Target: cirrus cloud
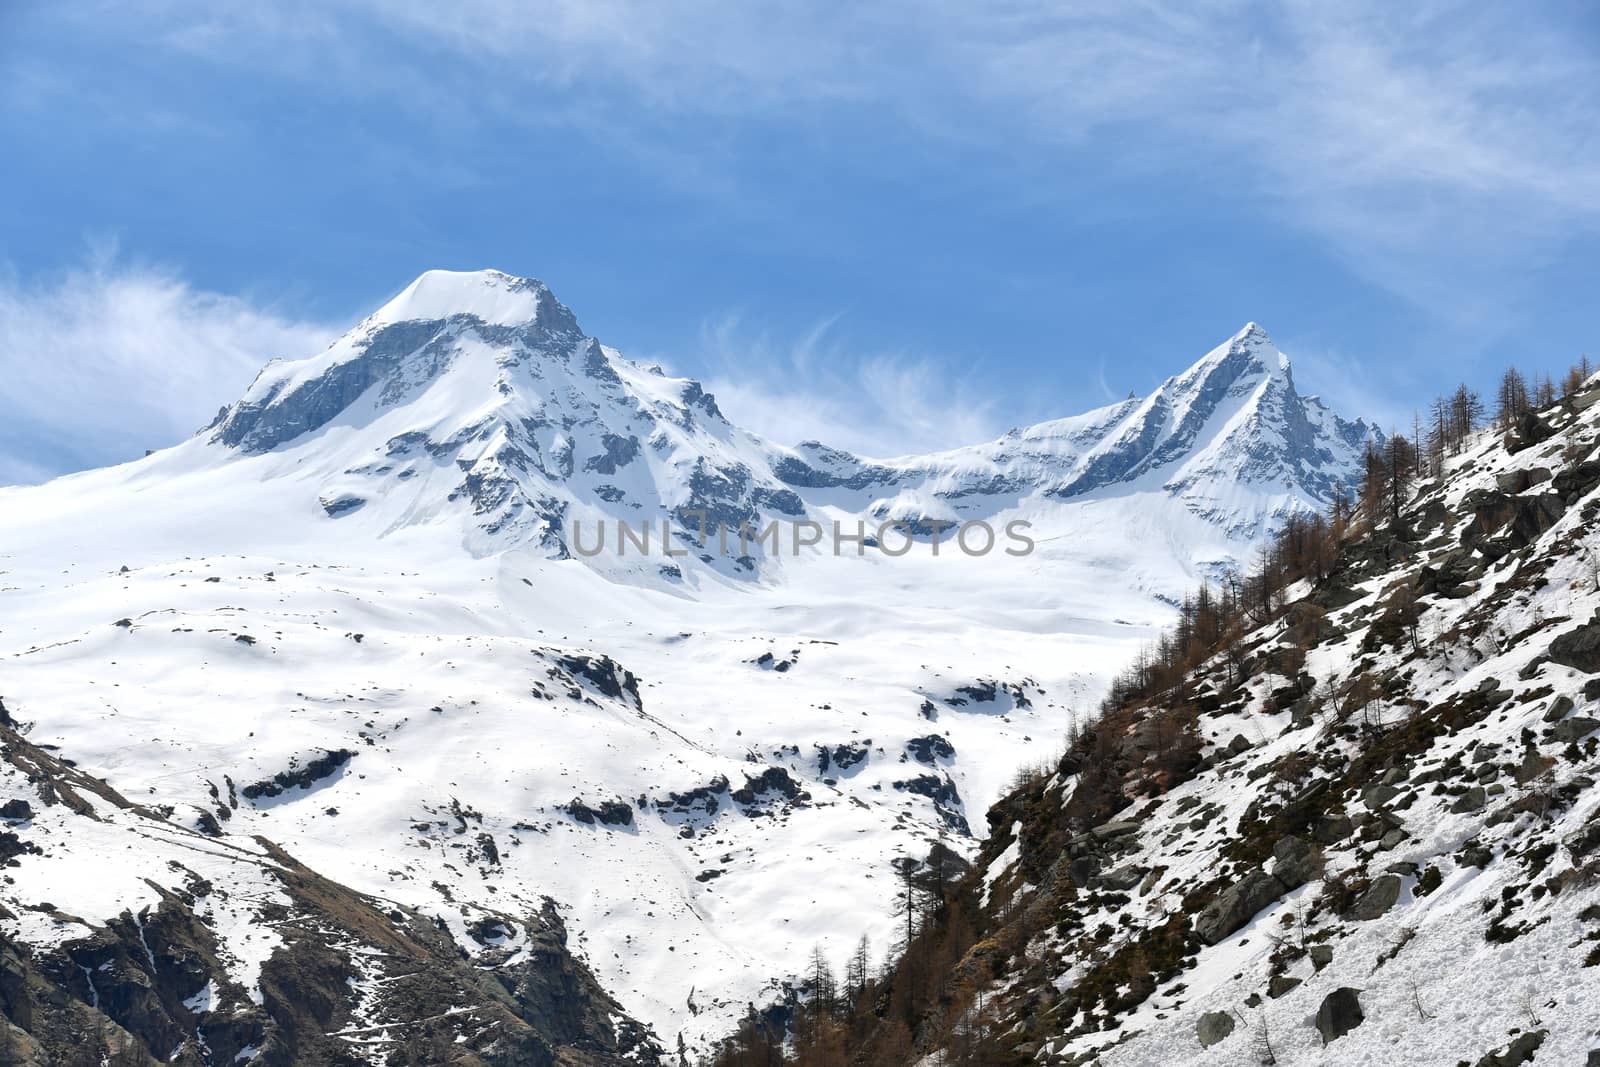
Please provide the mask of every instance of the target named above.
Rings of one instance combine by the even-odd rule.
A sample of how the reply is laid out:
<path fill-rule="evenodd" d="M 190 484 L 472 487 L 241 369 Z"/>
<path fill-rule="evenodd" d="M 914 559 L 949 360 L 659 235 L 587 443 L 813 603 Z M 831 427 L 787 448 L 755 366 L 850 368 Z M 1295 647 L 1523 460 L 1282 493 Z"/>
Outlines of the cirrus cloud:
<path fill-rule="evenodd" d="M 198 290 L 168 271 L 118 262 L 103 254 L 89 264 L 48 280 L 24 283 L 12 275 L 0 275 L 0 377 L 7 383 L 0 395 L 0 483 L 36 482 L 64 472 L 137 458 L 148 448 L 165 447 L 194 432 L 217 408 L 243 391 L 269 357 L 306 357 L 324 346 L 335 332 L 326 326 L 298 321 L 240 297 Z"/>

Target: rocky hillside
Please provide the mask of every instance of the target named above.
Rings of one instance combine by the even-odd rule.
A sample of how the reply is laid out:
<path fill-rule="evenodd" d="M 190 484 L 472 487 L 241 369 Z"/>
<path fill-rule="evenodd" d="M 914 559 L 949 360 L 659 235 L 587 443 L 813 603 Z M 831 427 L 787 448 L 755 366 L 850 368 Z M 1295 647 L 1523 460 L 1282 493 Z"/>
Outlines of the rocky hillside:
<path fill-rule="evenodd" d="M 171 820 L 172 811 L 135 804 L 61 755 L 32 745 L 0 714 L 0 856 L 8 869 L 0 899 L 0 1063 L 31 1066 L 183 1064 L 338 1065 L 362 1063 L 593 1067 L 661 1062 L 654 1036 L 629 1020 L 568 949 L 566 931 L 553 906 L 529 913 L 476 912 L 467 932 L 477 951 L 466 951 L 445 924 L 404 905 L 363 895 L 318 875 L 267 839 L 197 833 Z M 85 887 L 131 876 L 145 880 L 154 902 L 104 920 L 66 912 L 47 900 L 16 900 L 17 878 L 40 866 L 70 867 Z M 235 810 L 240 801 L 231 783 L 217 810 Z"/>
<path fill-rule="evenodd" d="M 1600 536 L 1600 386 L 1591 381 L 1561 400 L 1453 442 L 1419 481 L 1386 481 L 1382 455 L 1374 455 L 1367 515 L 1285 532 L 1263 572 L 1186 607 L 1183 624 L 1118 684 L 1102 718 L 1052 764 L 1024 778 L 988 815 L 991 831 L 974 873 L 947 890 L 906 894 L 909 939 L 901 960 L 877 981 L 858 969 L 842 985 L 814 966 L 791 1030 L 793 1062 L 897 1064 L 1429 1064 L 1478 1066 L 1600 1064 Z M 756 1063 L 772 1051 L 774 1028 L 752 1017 L 719 1062 Z"/>

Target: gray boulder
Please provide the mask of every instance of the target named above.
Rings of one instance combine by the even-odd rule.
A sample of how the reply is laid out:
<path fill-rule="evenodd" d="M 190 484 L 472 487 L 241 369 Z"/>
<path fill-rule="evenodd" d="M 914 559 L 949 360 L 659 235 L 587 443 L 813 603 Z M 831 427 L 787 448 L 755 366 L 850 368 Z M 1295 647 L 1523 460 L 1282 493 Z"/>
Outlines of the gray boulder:
<path fill-rule="evenodd" d="M 1548 707 L 1543 717 L 1545 723 L 1554 723 L 1560 720 L 1574 707 L 1574 701 L 1570 696 L 1562 695 L 1555 698 Z"/>
<path fill-rule="evenodd" d="M 1275 999 L 1280 997 L 1302 984 L 1302 979 L 1285 975 L 1274 975 L 1268 981 L 1268 997 Z"/>
<path fill-rule="evenodd" d="M 1351 917 L 1358 920 L 1367 921 L 1381 917 L 1397 903 L 1402 883 L 1400 876 L 1392 874 L 1385 874 L 1373 882 L 1352 907 Z"/>
<path fill-rule="evenodd" d="M 1481 785 L 1470 788 L 1457 799 L 1450 809 L 1452 813 L 1460 814 L 1473 812 L 1482 809 L 1486 802 L 1486 791 Z"/>
<path fill-rule="evenodd" d="M 1549 658 L 1555 662 L 1591 674 L 1600 673 L 1600 616 L 1589 622 L 1556 638 L 1549 647 Z"/>
<path fill-rule="evenodd" d="M 1577 742 L 1600 728 L 1600 720 L 1583 716 L 1575 716 L 1557 724 L 1552 731 L 1551 736 L 1554 741 L 1561 743 Z"/>
<path fill-rule="evenodd" d="M 1567 835 L 1563 840 L 1563 844 L 1576 862 L 1590 853 L 1600 849 L 1600 817 L 1591 820 L 1583 827 Z"/>
<path fill-rule="evenodd" d="M 1378 810 L 1399 794 L 1400 790 L 1392 785 L 1381 784 L 1370 787 L 1363 792 L 1362 797 L 1364 803 L 1369 810 Z"/>
<path fill-rule="evenodd" d="M 1287 891 L 1287 887 L 1274 876 L 1256 869 L 1225 889 L 1203 909 L 1194 922 L 1195 933 L 1206 945 L 1215 945 L 1244 926 L 1260 911 L 1278 899 Z"/>
<path fill-rule="evenodd" d="M 1148 872 L 1147 868 L 1129 865 L 1103 874 L 1096 879 L 1096 883 L 1102 888 L 1113 891 L 1124 892 L 1132 889 L 1140 883 Z"/>
<path fill-rule="evenodd" d="M 1140 828 L 1140 823 L 1132 821 L 1120 821 L 1118 822 L 1109 822 L 1093 828 L 1088 832 L 1095 838 L 1104 840 L 1123 837 L 1137 833 Z"/>
<path fill-rule="evenodd" d="M 1294 888 L 1313 880 L 1320 874 L 1320 856 L 1311 844 L 1298 837 L 1288 836 L 1279 840 L 1274 848 L 1273 876 L 1287 887 Z"/>
<path fill-rule="evenodd" d="M 1365 1020 L 1359 999 L 1359 990 L 1348 987 L 1341 987 L 1328 995 L 1323 1001 L 1317 1013 L 1315 1024 L 1323 1039 L 1325 1045 L 1357 1028 Z"/>
<path fill-rule="evenodd" d="M 1231 1035 L 1235 1027 L 1235 1020 L 1230 1012 L 1209 1012 L 1202 1015 L 1196 1024 L 1197 1036 L 1202 1047 L 1209 1047 L 1218 1043 Z"/>

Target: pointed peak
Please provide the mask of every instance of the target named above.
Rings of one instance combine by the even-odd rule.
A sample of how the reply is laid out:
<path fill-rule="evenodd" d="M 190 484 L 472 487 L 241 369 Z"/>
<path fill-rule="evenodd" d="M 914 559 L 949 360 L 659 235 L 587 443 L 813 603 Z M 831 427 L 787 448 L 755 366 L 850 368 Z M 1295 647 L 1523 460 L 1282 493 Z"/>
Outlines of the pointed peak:
<path fill-rule="evenodd" d="M 1229 340 L 1224 350 L 1231 354 L 1247 354 L 1253 362 L 1270 373 L 1290 374 L 1290 361 L 1276 346 L 1264 328 L 1258 322 L 1250 321 Z"/>
<path fill-rule="evenodd" d="M 446 319 L 458 315 L 469 315 L 491 324 L 515 326 L 555 318 L 570 319 L 571 315 L 542 281 L 488 269 L 476 271 L 429 270 L 420 276 L 374 314 L 369 321 L 382 323 Z"/>
<path fill-rule="evenodd" d="M 1266 332 L 1258 323 L 1251 321 L 1226 341 L 1209 351 L 1185 372 L 1172 381 L 1183 385 L 1211 378 L 1220 373 L 1232 378 L 1251 373 L 1288 376 L 1290 362 L 1275 346 Z"/>
<path fill-rule="evenodd" d="M 1266 330 L 1258 323 L 1252 320 L 1246 323 L 1244 327 L 1234 334 L 1229 343 L 1241 343 L 1271 345 L 1272 341 Z"/>

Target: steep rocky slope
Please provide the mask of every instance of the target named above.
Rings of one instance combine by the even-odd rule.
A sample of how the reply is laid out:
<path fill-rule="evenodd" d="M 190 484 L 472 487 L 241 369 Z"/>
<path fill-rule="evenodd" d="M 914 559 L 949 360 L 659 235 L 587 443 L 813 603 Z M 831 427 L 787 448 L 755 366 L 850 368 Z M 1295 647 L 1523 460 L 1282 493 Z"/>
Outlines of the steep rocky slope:
<path fill-rule="evenodd" d="M 1417 490 L 1394 522 L 1380 517 L 1277 596 L 1246 597 L 1245 623 L 1175 678 L 1133 675 L 1101 719 L 1055 763 L 1028 777 L 989 812 L 991 832 L 971 877 L 920 906 L 922 924 L 901 962 L 880 982 L 849 984 L 827 1012 L 800 1012 L 798 1062 L 1102 1065 L 1375 1064 L 1503 1065 L 1600 1063 L 1600 554 L 1600 384 L 1475 438 Z M 757 1062 L 767 1034 L 749 1024 L 721 1062 Z"/>

